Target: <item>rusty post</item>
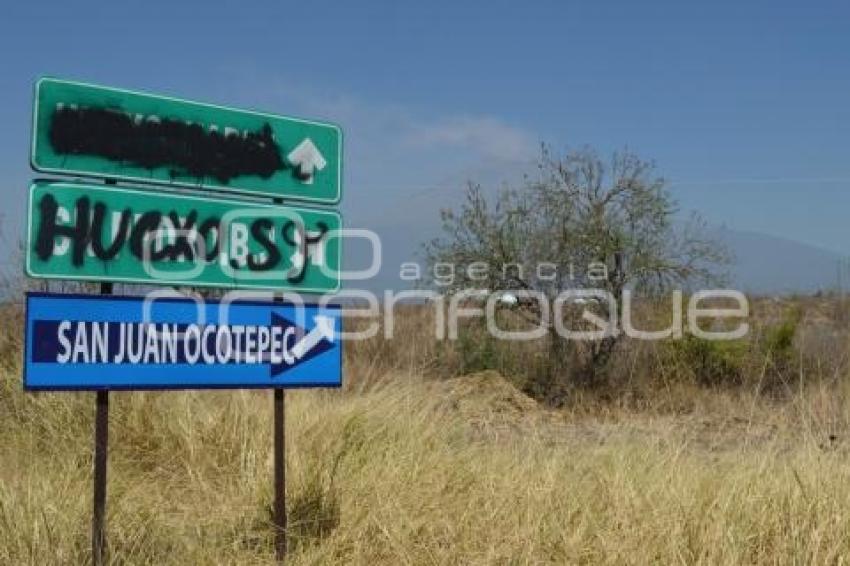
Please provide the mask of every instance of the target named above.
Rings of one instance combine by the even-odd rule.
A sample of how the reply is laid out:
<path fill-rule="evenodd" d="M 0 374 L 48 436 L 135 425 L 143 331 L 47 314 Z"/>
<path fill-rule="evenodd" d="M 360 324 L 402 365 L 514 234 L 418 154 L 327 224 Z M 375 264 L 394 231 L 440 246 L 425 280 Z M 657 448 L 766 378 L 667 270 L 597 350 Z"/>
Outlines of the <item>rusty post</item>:
<path fill-rule="evenodd" d="M 96 406 L 94 442 L 93 506 L 92 533 L 92 561 L 95 566 L 101 566 L 106 563 L 106 542 L 105 519 L 107 470 L 108 443 L 109 390 L 102 390 L 96 392 Z M 108 295 L 112 293 L 112 283 L 101 283 L 100 290 L 101 295 Z"/>

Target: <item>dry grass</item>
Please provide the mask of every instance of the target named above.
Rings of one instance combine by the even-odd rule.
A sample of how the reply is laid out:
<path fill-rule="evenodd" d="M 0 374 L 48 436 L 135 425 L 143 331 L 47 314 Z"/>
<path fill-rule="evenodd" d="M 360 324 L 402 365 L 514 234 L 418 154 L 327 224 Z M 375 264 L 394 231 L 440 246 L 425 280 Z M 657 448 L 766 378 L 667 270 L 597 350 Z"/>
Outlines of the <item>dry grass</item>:
<path fill-rule="evenodd" d="M 663 381 L 634 398 L 602 401 L 587 394 L 563 411 L 544 410 L 493 371 L 453 379 L 427 380 L 421 374 L 440 367 L 436 348 L 407 327 L 403 346 L 393 350 L 384 340 L 365 344 L 346 358 L 349 386 L 343 391 L 291 391 L 287 396 L 288 480 L 293 564 L 696 563 L 842 563 L 850 556 L 850 415 L 844 402 L 846 378 L 807 382 L 780 399 L 755 394 L 751 388 L 702 389 L 691 383 Z M 271 395 L 267 392 L 189 392 L 185 393 L 116 393 L 112 397 L 108 509 L 109 556 L 118 564 L 271 564 Z M 0 564 L 86 564 L 90 533 L 93 394 L 23 394 L 13 341 L 5 340 L 0 392 Z M 840 368 L 838 361 L 823 359 L 826 368 Z"/>

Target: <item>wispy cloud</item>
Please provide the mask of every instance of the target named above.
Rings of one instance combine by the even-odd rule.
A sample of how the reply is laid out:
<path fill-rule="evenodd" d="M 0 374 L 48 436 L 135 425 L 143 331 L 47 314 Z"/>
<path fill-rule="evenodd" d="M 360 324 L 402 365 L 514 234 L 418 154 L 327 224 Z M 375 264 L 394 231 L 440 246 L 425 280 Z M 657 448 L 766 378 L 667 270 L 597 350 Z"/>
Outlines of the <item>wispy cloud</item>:
<path fill-rule="evenodd" d="M 495 189 L 506 183 L 522 181 L 522 173 L 532 171 L 539 141 L 533 132 L 511 124 L 506 117 L 455 112 L 448 108 L 438 111 L 316 87 L 287 79 L 253 78 L 240 71 L 239 80 L 232 81 L 234 91 L 227 99 L 242 98 L 247 105 L 315 119 L 328 120 L 341 126 L 344 134 L 345 182 L 343 205 L 346 226 L 370 228 L 382 236 L 384 265 L 394 285 L 398 283 L 398 271 L 391 272 L 403 262 L 414 259 L 421 243 L 439 233 L 440 208 L 456 206 L 462 198 L 466 182 L 471 180 Z"/>
<path fill-rule="evenodd" d="M 497 118 L 488 116 L 450 116 L 433 123 L 423 124 L 415 124 L 407 139 L 415 145 L 427 146 L 440 145 L 469 149 L 480 153 L 485 157 L 507 161 L 525 161 L 533 156 L 537 148 L 537 142 L 531 134 L 522 129 L 511 126 Z"/>
<path fill-rule="evenodd" d="M 474 168 L 482 161 L 515 164 L 533 159 L 539 148 L 539 138 L 532 132 L 510 123 L 500 116 L 460 114 L 448 110 L 439 113 L 389 101 L 378 101 L 341 93 L 336 93 L 281 79 L 277 82 L 266 79 L 264 90 L 270 99 L 268 107 L 280 107 L 282 97 L 286 107 L 294 107 L 294 111 L 310 117 L 326 119 L 338 123 L 343 127 L 350 156 L 376 160 L 381 167 L 386 167 L 389 157 L 405 162 L 407 156 L 418 159 L 426 151 L 433 170 L 442 169 L 443 173 L 463 162 L 463 168 Z"/>

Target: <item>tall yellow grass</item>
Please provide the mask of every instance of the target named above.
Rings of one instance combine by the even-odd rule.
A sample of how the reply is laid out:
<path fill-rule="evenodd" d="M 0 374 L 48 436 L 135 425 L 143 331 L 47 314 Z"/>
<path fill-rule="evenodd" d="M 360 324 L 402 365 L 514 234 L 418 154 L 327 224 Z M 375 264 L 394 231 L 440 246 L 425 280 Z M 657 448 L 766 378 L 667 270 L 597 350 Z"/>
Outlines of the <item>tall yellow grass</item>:
<path fill-rule="evenodd" d="M 779 401 L 747 390 L 705 390 L 690 384 L 666 384 L 645 405 L 587 400 L 562 411 L 545 410 L 493 371 L 443 381 L 423 379 L 420 371 L 393 369 L 376 357 L 386 345 L 373 344 L 348 361 L 352 382 L 342 391 L 295 391 L 287 393 L 288 495 L 292 564 L 453 564 L 842 563 L 850 557 L 850 438 L 843 380 L 805 385 Z M 260 564 L 273 562 L 271 514 L 271 396 L 269 392 L 113 393 L 112 397 L 108 505 L 109 556 L 115 564 Z M 15 341 L 0 344 L 4 352 L 0 391 L 0 564 L 86 564 L 89 560 L 94 394 L 22 393 Z M 394 351 L 399 366 L 417 366 L 401 361 L 410 351 Z"/>
<path fill-rule="evenodd" d="M 850 555 L 850 468 L 843 428 L 816 419 L 817 404 L 832 405 L 828 395 L 806 401 L 808 408 L 749 406 L 740 399 L 706 400 L 707 406 L 684 416 L 611 412 L 595 418 L 529 409 L 527 398 L 515 397 L 497 374 L 485 374 L 474 379 L 475 389 L 465 391 L 457 379 L 435 385 L 399 376 L 397 382 L 362 392 L 295 392 L 288 395 L 288 460 L 292 563 L 415 564 L 474 563 L 833 563 Z M 247 564 L 272 563 L 270 395 L 252 392 L 210 393 L 114 394 L 109 480 L 108 527 L 111 559 L 118 564 Z M 4 387 L 0 464 L 0 564 L 87 563 L 90 526 L 92 395 L 53 394 L 24 397 L 15 387 Z"/>

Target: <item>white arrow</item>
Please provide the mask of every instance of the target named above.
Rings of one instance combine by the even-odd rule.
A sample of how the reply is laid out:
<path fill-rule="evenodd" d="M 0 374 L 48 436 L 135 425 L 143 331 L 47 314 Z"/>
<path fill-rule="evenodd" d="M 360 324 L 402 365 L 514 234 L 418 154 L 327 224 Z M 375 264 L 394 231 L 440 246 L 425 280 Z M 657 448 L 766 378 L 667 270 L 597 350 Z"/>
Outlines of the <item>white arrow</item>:
<path fill-rule="evenodd" d="M 310 138 L 306 138 L 291 152 L 288 154 L 287 158 L 292 165 L 298 167 L 300 175 L 305 178 L 304 184 L 313 184 L 313 176 L 315 171 L 320 171 L 326 167 L 327 163 L 324 157 L 315 145 Z"/>
<path fill-rule="evenodd" d="M 292 347 L 291 352 L 296 359 L 300 359 L 316 346 L 323 338 L 333 342 L 334 336 L 334 320 L 330 317 L 318 315 L 314 317 L 315 327 L 298 342 Z"/>

